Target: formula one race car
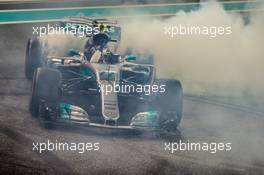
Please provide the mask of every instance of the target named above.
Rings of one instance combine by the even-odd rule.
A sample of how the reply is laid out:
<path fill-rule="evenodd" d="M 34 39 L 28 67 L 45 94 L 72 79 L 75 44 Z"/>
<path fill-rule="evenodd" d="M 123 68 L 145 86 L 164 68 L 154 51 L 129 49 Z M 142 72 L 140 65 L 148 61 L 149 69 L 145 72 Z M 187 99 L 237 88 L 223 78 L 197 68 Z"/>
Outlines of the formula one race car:
<path fill-rule="evenodd" d="M 106 46 L 111 39 L 107 34 L 103 33 L 93 35 L 93 41 L 94 45 L 90 46 L 89 57 L 83 52 L 76 50 L 69 50 L 66 56 L 42 56 L 42 47 L 38 39 L 32 40 L 28 46 L 26 52 L 26 63 L 25 68 L 26 76 L 30 79 L 29 73 L 33 73 L 32 91 L 29 106 L 29 110 L 32 116 L 41 118 L 45 121 L 49 123 L 65 122 L 74 124 L 83 124 L 89 126 L 129 129 L 165 131 L 175 132 L 182 118 L 182 107 L 183 95 L 181 83 L 177 80 L 169 79 L 156 79 L 155 74 L 155 68 L 153 64 L 149 64 L 144 61 L 142 63 L 139 61 L 145 59 L 132 55 L 122 56 L 110 51 Z"/>

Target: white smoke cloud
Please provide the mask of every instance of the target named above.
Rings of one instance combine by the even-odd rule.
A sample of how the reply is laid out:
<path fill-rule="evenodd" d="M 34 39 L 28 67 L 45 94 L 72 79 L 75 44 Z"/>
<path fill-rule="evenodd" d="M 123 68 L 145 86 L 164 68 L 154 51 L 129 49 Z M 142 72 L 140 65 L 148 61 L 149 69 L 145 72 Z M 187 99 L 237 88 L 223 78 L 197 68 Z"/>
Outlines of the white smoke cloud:
<path fill-rule="evenodd" d="M 264 96 L 264 82 L 262 77 L 264 74 L 264 49 L 263 45 L 264 41 L 263 32 L 264 30 L 263 11 L 242 14 L 226 12 L 218 3 L 213 2 L 203 6 L 199 11 L 187 13 L 181 11 L 174 16 L 169 18 L 135 18 L 132 20 L 121 20 L 122 26 L 122 38 L 120 52 L 124 52 L 128 48 L 133 48 L 136 50 L 148 51 L 154 54 L 158 75 L 160 77 L 165 77 L 176 78 L 182 81 L 185 93 L 189 93 L 225 96 L 228 102 L 234 97 L 242 96 L 241 101 L 249 100 L 249 95 L 255 102 L 255 96 Z M 183 127 L 183 135 L 187 138 L 203 141 L 211 138 L 211 141 L 231 141 L 233 149 L 231 153 L 227 153 L 222 156 L 216 156 L 212 159 L 217 163 L 218 158 L 220 163 L 233 158 L 234 163 L 238 163 L 237 160 L 242 161 L 248 161 L 255 165 L 259 160 L 263 160 L 263 134 L 263 117 L 256 118 L 253 113 L 246 113 L 239 111 L 231 111 L 201 104 L 192 102 L 186 100 L 185 113 L 181 126 Z M 232 33 L 228 35 L 219 35 L 215 37 L 208 35 L 177 35 L 172 38 L 164 34 L 164 27 L 169 26 L 180 26 L 208 26 L 227 27 L 231 26 Z M 186 115 L 195 116 L 191 120 L 185 119 Z M 203 162 L 207 155 L 203 155 Z M 257 106 L 253 102 L 251 106 Z M 197 104 L 192 106 L 192 103 Z"/>
<path fill-rule="evenodd" d="M 49 52 L 47 54 L 50 56 L 66 56 L 67 53 L 70 49 L 83 50 L 85 43 L 87 40 L 87 38 L 85 37 L 76 37 L 72 35 L 60 34 L 58 35 L 46 35 L 40 38 L 45 49 L 45 50 Z"/>
<path fill-rule="evenodd" d="M 121 20 L 122 26 L 122 39 L 120 51 L 124 52 L 126 48 L 131 47 L 137 50 L 146 50 L 154 53 L 158 74 L 159 76 L 176 78 L 182 80 L 185 91 L 191 93 L 200 93 L 224 95 L 243 95 L 248 94 L 253 95 L 264 94 L 264 81 L 261 80 L 264 73 L 262 66 L 264 62 L 264 52 L 263 45 L 264 41 L 263 32 L 264 26 L 263 17 L 263 13 L 251 14 L 250 22 L 246 25 L 243 16 L 238 13 L 227 13 L 216 1 L 203 6 L 201 10 L 188 13 L 182 12 L 177 13 L 174 17 L 158 19 L 156 18 L 135 18 L 131 20 Z M 231 27 L 232 34 L 220 35 L 213 37 L 206 35 L 176 35 L 172 38 L 164 34 L 164 27 L 169 26 L 178 26 L 180 25 L 184 26 L 217 27 Z"/>

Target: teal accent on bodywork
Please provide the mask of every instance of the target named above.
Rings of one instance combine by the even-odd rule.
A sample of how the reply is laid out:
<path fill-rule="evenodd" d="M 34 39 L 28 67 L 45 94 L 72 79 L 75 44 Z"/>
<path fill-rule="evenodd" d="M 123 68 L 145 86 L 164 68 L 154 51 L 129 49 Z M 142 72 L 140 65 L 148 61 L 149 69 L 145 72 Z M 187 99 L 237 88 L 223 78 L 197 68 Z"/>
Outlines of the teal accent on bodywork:
<path fill-rule="evenodd" d="M 61 118 L 66 119 L 70 119 L 71 113 L 71 105 L 66 103 L 61 102 L 59 106 L 60 106 L 60 114 Z"/>
<path fill-rule="evenodd" d="M 61 102 L 59 106 L 60 108 L 60 117 L 61 119 L 74 120 L 85 122 L 90 122 L 89 117 L 89 116 L 86 111 L 81 108 L 82 107 L 75 106 L 67 103 Z"/>
<path fill-rule="evenodd" d="M 147 113 L 147 119 L 152 122 L 154 118 L 155 119 L 159 114 L 159 112 L 157 111 L 150 111 L 148 112 Z"/>
<path fill-rule="evenodd" d="M 135 15 L 133 14 L 140 15 L 159 15 L 174 14 L 178 12 L 183 11 L 187 12 L 199 10 L 202 6 L 203 3 L 176 3 L 174 4 L 162 4 L 142 5 L 120 6 L 115 6 L 93 7 L 66 8 L 48 9 L 37 9 L 15 10 L 4 10 L 0 11 L 0 23 L 31 21 L 56 20 L 62 19 L 66 16 L 80 16 L 80 15 L 84 16 L 105 17 L 113 17 Z M 240 11 L 260 9 L 262 2 L 260 1 L 254 1 L 250 2 L 246 1 L 230 2 L 225 2 L 221 3 L 225 10 L 229 11 L 236 10 Z"/>
<path fill-rule="evenodd" d="M 135 61 L 137 58 L 137 56 L 133 55 L 128 55 L 126 59 L 129 61 Z"/>
<path fill-rule="evenodd" d="M 131 123 L 130 125 L 136 127 L 144 127 L 155 128 L 159 128 L 158 121 L 160 114 L 160 112 L 156 111 L 150 111 L 146 112 L 143 112 L 139 113 L 132 118 Z"/>
<path fill-rule="evenodd" d="M 147 113 L 147 123 L 149 123 L 151 127 L 152 126 L 157 126 L 156 120 L 157 122 L 157 117 L 159 117 L 160 113 L 161 112 L 155 111 L 150 111 L 148 112 Z"/>
<path fill-rule="evenodd" d="M 78 51 L 74 49 L 70 49 L 67 53 L 67 56 L 71 57 L 80 55 Z"/>
<path fill-rule="evenodd" d="M 88 77 L 91 76 L 92 76 L 93 79 L 95 79 L 95 75 L 93 71 L 90 69 L 84 66 L 81 66 L 80 69 L 80 74 Z"/>

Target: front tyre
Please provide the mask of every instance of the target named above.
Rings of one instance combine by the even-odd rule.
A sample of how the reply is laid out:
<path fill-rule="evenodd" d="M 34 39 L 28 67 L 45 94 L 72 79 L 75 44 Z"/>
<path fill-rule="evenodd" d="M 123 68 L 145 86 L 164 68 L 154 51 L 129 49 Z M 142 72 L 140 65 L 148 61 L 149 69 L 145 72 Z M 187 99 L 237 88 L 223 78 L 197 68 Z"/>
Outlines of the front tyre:
<path fill-rule="evenodd" d="M 47 116 L 46 105 L 50 105 L 50 106 L 55 108 L 60 98 L 60 92 L 61 74 L 58 70 L 47 68 L 37 68 L 34 74 L 33 80 L 32 91 L 32 92 L 29 105 L 29 110 L 32 116 L 35 117 L 41 116 L 49 118 L 49 116 Z"/>
<path fill-rule="evenodd" d="M 164 92 L 160 92 L 156 99 L 156 103 L 157 103 L 160 109 L 161 113 L 161 115 L 159 119 L 159 124 L 161 128 L 167 131 L 173 131 L 171 132 L 177 131 L 177 128 L 180 122 L 182 117 L 183 107 L 183 91 L 181 83 L 177 80 L 171 79 L 162 79 L 164 80 L 159 80 L 157 81 L 159 85 L 165 85 L 164 87 L 165 91 Z"/>

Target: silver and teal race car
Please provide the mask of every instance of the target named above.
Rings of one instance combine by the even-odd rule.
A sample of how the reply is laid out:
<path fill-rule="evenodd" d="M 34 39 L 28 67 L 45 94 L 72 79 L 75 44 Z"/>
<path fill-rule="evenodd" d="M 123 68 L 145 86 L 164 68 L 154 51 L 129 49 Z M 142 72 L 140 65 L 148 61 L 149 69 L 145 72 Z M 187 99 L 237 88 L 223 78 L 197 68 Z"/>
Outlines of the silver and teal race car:
<path fill-rule="evenodd" d="M 58 123 L 62 122 L 74 124 L 79 124 L 91 127 L 100 127 L 117 129 L 148 130 L 165 131 L 176 132 L 182 117 L 182 105 L 183 95 L 181 83 L 177 80 L 171 79 L 157 79 L 152 59 L 147 59 L 142 56 L 128 55 L 119 55 L 109 50 L 106 44 L 112 40 L 106 33 L 101 32 L 91 36 L 92 43 L 85 51 L 71 50 L 64 56 L 55 56 L 43 55 L 42 46 L 37 38 L 27 45 L 26 53 L 25 70 L 27 78 L 33 80 L 32 85 L 32 89 L 29 106 L 29 110 L 32 116 L 41 118 L 48 123 Z"/>

